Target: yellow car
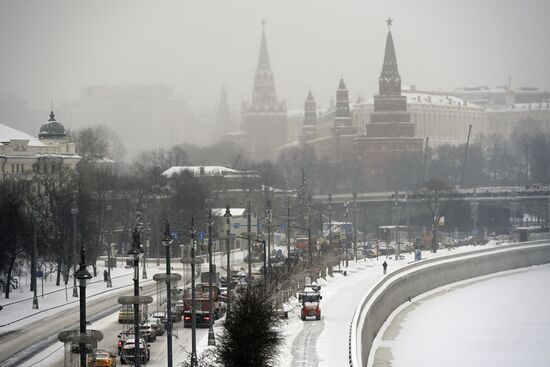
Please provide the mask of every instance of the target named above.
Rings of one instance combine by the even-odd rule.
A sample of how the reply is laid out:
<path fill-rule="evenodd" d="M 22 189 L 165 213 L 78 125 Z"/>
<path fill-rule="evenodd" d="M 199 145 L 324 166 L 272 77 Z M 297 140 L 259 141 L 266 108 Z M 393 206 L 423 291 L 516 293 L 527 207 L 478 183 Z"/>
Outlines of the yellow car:
<path fill-rule="evenodd" d="M 106 350 L 98 349 L 94 353 L 89 359 L 88 364 L 90 367 L 116 367 L 116 363 L 117 361 L 116 356 L 112 353 Z"/>

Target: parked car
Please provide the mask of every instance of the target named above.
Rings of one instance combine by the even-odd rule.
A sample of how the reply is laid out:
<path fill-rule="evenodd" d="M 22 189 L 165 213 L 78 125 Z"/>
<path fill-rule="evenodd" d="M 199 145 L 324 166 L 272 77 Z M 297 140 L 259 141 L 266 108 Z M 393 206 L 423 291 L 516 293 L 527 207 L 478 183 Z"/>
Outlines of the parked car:
<path fill-rule="evenodd" d="M 107 350 L 103 349 L 97 349 L 92 355 L 88 357 L 88 367 L 116 367 L 117 359 L 115 355 Z"/>

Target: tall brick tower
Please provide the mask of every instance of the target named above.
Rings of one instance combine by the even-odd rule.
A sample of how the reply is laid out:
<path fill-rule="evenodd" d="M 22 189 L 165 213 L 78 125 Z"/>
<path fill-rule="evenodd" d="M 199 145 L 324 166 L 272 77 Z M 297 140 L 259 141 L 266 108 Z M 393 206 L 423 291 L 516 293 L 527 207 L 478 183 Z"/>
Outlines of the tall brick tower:
<path fill-rule="evenodd" d="M 273 73 L 271 69 L 269 56 L 265 32 L 265 20 L 261 24 L 263 26 L 258 64 L 255 74 L 253 91 L 250 103 L 243 103 L 241 111 L 242 119 L 242 127 L 246 134 L 245 141 L 245 147 L 255 159 L 274 159 L 276 153 L 275 148 L 280 147 L 287 143 L 288 139 L 288 131 L 287 112 L 285 103 L 277 100 L 274 81 Z"/>
<path fill-rule="evenodd" d="M 317 107 L 316 102 L 310 89 L 309 91 L 306 100 L 304 103 L 304 118 L 302 128 L 302 140 L 306 141 L 314 139 L 316 135 L 317 115 Z"/>
<path fill-rule="evenodd" d="M 354 150 L 363 163 L 371 190 L 390 190 L 395 188 L 396 169 L 400 169 L 404 161 L 413 162 L 422 160 L 423 146 L 423 138 L 415 138 L 415 124 L 410 122 L 410 114 L 407 110 L 407 103 L 406 96 L 401 96 L 401 79 L 398 69 L 397 60 L 391 31 L 392 19 L 388 18 L 387 22 L 388 28 L 382 71 L 379 78 L 379 94 L 374 96 L 374 111 L 371 115 L 371 121 L 366 126 L 366 136 L 354 139 Z"/>

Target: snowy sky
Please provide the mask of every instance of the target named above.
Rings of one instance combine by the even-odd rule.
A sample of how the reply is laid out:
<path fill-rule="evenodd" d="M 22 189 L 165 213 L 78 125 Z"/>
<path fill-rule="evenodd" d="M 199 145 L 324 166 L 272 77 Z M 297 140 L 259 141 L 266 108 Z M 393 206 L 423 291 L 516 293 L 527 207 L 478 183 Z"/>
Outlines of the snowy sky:
<path fill-rule="evenodd" d="M 376 90 L 382 61 L 386 30 L 385 19 L 390 15 L 394 20 L 393 33 L 400 70 L 405 84 L 429 90 L 450 89 L 466 85 L 504 85 L 511 74 L 514 86 L 535 86 L 550 90 L 550 74 L 548 70 L 550 29 L 545 19 L 550 12 L 550 2 L 537 0 L 390 0 L 386 1 L 352 0 L 206 0 L 202 1 L 180 0 L 167 1 L 119 0 L 115 1 L 35 0 L 24 1 L 6 0 L 0 3 L 0 94 L 16 95 L 28 101 L 32 108 L 48 109 L 51 99 L 61 102 L 76 100 L 81 87 L 92 85 L 165 84 L 174 87 L 177 95 L 185 98 L 197 109 L 209 107 L 218 100 L 222 83 L 226 85 L 231 105 L 236 108 L 250 95 L 258 54 L 262 19 L 266 19 L 269 50 L 279 96 L 286 99 L 289 107 L 301 107 L 310 85 L 320 105 L 326 107 L 336 88 L 339 77 L 343 75 L 354 99 L 360 93 L 369 98 Z"/>

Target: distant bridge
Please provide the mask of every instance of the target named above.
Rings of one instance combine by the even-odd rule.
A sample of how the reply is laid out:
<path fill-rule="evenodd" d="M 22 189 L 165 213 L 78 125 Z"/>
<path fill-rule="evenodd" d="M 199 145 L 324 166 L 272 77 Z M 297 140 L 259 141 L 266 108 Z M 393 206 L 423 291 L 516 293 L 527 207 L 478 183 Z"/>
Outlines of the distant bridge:
<path fill-rule="evenodd" d="M 439 191 L 438 196 L 441 201 L 453 201 L 457 200 L 468 201 L 505 201 L 546 200 L 550 200 L 550 186 L 537 186 L 528 187 L 514 186 L 492 187 L 483 187 L 463 189 L 447 190 Z M 400 202 L 406 201 L 411 203 L 422 202 L 433 196 L 433 191 L 419 191 L 380 192 L 366 193 L 358 193 L 354 199 L 353 193 L 336 194 L 332 195 L 330 202 L 334 204 L 337 203 L 353 202 L 355 198 L 357 203 L 366 203 L 368 202 L 379 203 L 399 201 Z M 325 205 L 329 204 L 329 195 L 315 195 L 313 198 L 314 202 L 320 202 Z"/>

